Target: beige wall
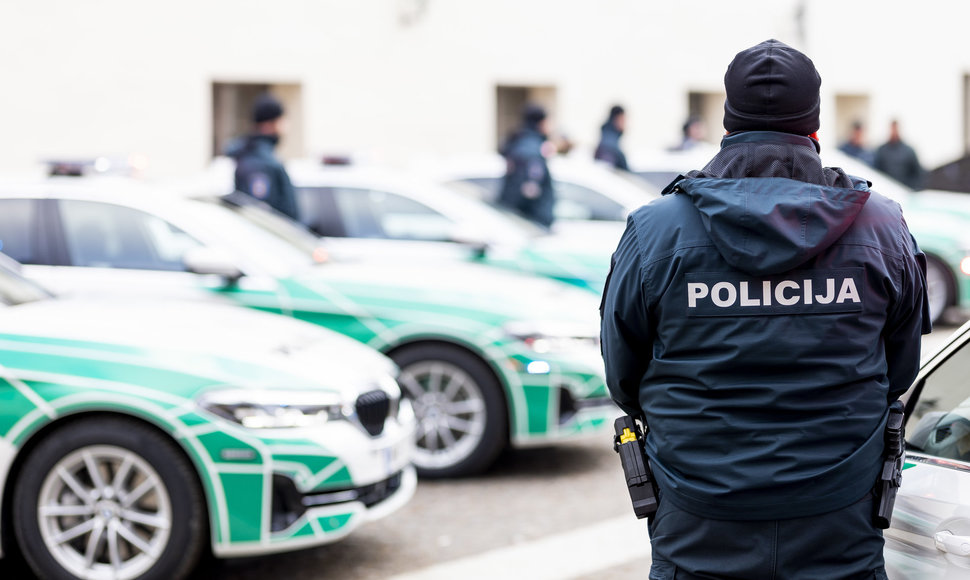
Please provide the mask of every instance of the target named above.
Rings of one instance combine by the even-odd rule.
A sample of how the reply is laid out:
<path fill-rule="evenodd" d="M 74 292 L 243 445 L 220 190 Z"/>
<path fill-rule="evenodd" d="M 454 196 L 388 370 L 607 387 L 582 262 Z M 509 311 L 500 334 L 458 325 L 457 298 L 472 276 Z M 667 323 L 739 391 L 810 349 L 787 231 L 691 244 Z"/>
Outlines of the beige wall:
<path fill-rule="evenodd" d="M 628 149 L 666 147 L 678 141 L 690 91 L 719 93 L 725 67 L 736 51 L 772 36 L 804 48 L 815 60 L 823 76 L 823 140 L 835 120 L 835 94 L 869 95 L 872 140 L 881 140 L 889 117 L 900 117 L 904 133 L 928 162 L 942 162 L 963 151 L 963 77 L 970 68 L 970 46 L 959 39 L 970 8 L 957 0 L 923 2 L 915 15 L 911 3 L 898 0 L 808 1 L 799 28 L 797 0 L 747 0 L 743 6 L 718 0 L 683 0 L 675 2 L 543 0 L 281 0 L 271 3 L 243 0 L 136 2 L 122 0 L 0 2 L 0 100 L 5 138 L 0 143 L 0 171 L 18 171 L 32 167 L 38 159 L 53 156 L 88 157 L 100 154 L 140 152 L 149 156 L 151 175 L 167 175 L 200 170 L 209 160 L 212 138 L 212 81 L 300 85 L 301 135 L 293 137 L 301 153 L 360 152 L 377 161 L 402 162 L 419 153 L 482 152 L 495 147 L 495 87 L 500 84 L 556 87 L 557 124 L 581 145 L 592 147 L 610 104 L 623 103 L 629 112 Z"/>

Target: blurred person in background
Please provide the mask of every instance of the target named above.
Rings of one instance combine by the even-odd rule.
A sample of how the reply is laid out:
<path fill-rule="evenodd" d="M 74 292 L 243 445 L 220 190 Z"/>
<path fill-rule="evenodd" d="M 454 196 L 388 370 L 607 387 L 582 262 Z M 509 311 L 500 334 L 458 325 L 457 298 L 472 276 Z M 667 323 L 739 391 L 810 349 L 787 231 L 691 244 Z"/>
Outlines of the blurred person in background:
<path fill-rule="evenodd" d="M 506 142 L 499 151 L 507 162 L 507 170 L 501 188 L 498 200 L 499 204 L 546 228 L 550 228 L 554 220 L 553 211 L 555 196 L 552 180 L 545 157 L 555 154 L 556 146 L 548 141 L 549 133 L 547 114 L 544 108 L 535 104 L 526 104 L 522 114 L 522 126 Z"/>
<path fill-rule="evenodd" d="M 252 107 L 253 133 L 233 144 L 227 154 L 236 159 L 235 182 L 236 190 L 247 193 L 271 206 L 276 210 L 298 221 L 299 215 L 294 188 L 283 165 L 276 157 L 274 151 L 280 140 L 285 127 L 284 120 L 284 110 L 280 102 L 268 93 L 258 98 Z"/>
<path fill-rule="evenodd" d="M 699 116 L 690 115 L 682 127 L 682 142 L 669 150 L 673 151 L 687 151 L 705 143 L 706 137 L 706 128 L 704 122 Z"/>
<path fill-rule="evenodd" d="M 652 546 L 651 579 L 886 580 L 881 522 L 875 515 L 886 450 L 884 445 L 890 406 L 911 385 L 919 368 L 921 333 L 930 332 L 925 289 L 925 259 L 906 227 L 899 204 L 870 190 L 866 181 L 822 165 L 819 155 L 820 76 L 808 56 L 774 39 L 738 53 L 725 73 L 724 136 L 720 150 L 705 167 L 671 183 L 659 199 L 633 212 L 615 253 L 601 304 L 601 342 L 609 391 L 622 411 L 646 421 L 645 451 L 659 490 L 658 510 L 648 523 Z"/>
<path fill-rule="evenodd" d="M 898 121 L 893 119 L 890 124 L 890 139 L 876 150 L 873 165 L 874 167 L 913 189 L 918 190 L 922 188 L 924 179 L 924 171 L 919 161 L 915 150 L 901 139 Z"/>
<path fill-rule="evenodd" d="M 619 141 L 625 129 L 626 119 L 624 107 L 615 104 L 610 110 L 608 118 L 601 127 L 601 137 L 598 145 L 594 153 L 594 159 L 605 162 L 620 170 L 629 171 L 625 154 L 620 148 Z"/>
<path fill-rule="evenodd" d="M 871 166 L 874 161 L 874 154 L 865 145 L 865 131 L 863 123 L 857 120 L 853 122 L 849 139 L 839 146 L 839 150 L 848 155 L 858 159 Z"/>

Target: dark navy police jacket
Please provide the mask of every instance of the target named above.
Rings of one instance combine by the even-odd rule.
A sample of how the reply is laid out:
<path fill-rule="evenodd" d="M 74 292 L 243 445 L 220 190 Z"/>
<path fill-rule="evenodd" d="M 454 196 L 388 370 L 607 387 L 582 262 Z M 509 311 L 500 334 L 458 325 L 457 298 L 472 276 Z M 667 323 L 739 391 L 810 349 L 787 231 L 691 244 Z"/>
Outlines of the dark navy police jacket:
<path fill-rule="evenodd" d="M 605 162 L 617 169 L 629 171 L 629 169 L 625 155 L 620 147 L 619 141 L 623 133 L 616 129 L 612 123 L 608 121 L 601 128 L 601 139 L 594 153 L 594 159 Z"/>
<path fill-rule="evenodd" d="M 278 138 L 268 135 L 251 135 L 229 154 L 236 158 L 235 185 L 236 190 L 247 193 L 268 204 L 276 210 L 299 222 L 300 217 L 294 188 L 283 165 L 273 154 Z"/>
<path fill-rule="evenodd" d="M 499 204 L 544 227 L 549 227 L 553 223 L 555 198 L 552 179 L 541 147 L 547 138 L 534 128 L 524 128 L 511 138 L 501 151 L 507 162 L 507 172 L 502 183 L 498 199 Z"/>
<path fill-rule="evenodd" d="M 770 132 L 745 132 L 724 137 L 720 153 L 703 169 L 669 186 L 662 198 L 634 212 L 616 251 L 602 304 L 602 346 L 611 396 L 626 413 L 645 415 L 650 430 L 645 444 L 662 497 L 682 509 L 711 519 L 772 520 L 827 513 L 858 501 L 873 487 L 880 467 L 888 405 L 912 384 L 919 366 L 921 333 L 930 332 L 925 294 L 925 260 L 908 231 L 898 204 L 869 190 L 868 182 L 821 165 L 813 138 Z"/>

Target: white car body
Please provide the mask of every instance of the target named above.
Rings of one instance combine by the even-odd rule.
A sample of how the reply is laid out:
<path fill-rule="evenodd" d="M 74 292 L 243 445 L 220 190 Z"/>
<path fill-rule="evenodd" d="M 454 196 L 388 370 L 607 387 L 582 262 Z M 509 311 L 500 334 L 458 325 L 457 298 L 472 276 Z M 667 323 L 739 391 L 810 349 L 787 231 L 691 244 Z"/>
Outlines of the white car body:
<path fill-rule="evenodd" d="M 907 403 L 908 421 L 906 427 L 907 448 L 901 488 L 898 493 L 890 529 L 885 530 L 887 571 L 894 580 L 952 580 L 970 578 L 970 446 L 970 356 L 970 324 L 964 324 L 943 347 L 924 364 L 913 387 L 903 398 Z"/>
<path fill-rule="evenodd" d="M 45 401 L 36 393 L 29 397 L 51 421 L 108 410 L 159 426 L 186 448 L 198 451 L 196 469 L 207 478 L 218 478 L 224 465 L 206 456 L 202 439 L 220 429 L 260 449 L 266 473 L 290 469 L 308 469 L 293 460 L 281 459 L 299 448 L 310 454 L 336 457 L 358 487 L 378 484 L 401 472 L 401 485 L 380 502 L 369 507 L 360 501 L 307 508 L 307 518 L 340 512 L 353 514 L 344 527 L 331 533 L 316 533 L 299 538 L 272 538 L 267 520 L 256 541 L 231 541 L 228 532 L 231 515 L 218 488 L 208 495 L 212 550 L 216 556 L 242 556 L 298 549 L 337 541 L 365 523 L 393 513 L 408 502 L 416 489 L 416 475 L 410 463 L 414 447 L 415 420 L 408 404 L 395 405 L 379 435 L 369 437 L 350 410 L 345 419 L 310 425 L 265 429 L 250 428 L 214 416 L 209 424 L 180 424 L 179 413 L 208 412 L 202 399 L 221 392 L 237 400 L 283 404 L 279 397 L 299 396 L 314 400 L 335 395 L 344 409 L 352 409 L 360 394 L 379 389 L 392 401 L 401 401 L 401 391 L 394 378 L 398 371 L 392 361 L 374 350 L 334 332 L 289 318 L 219 304 L 107 296 L 44 299 L 11 306 L 0 303 L 0 342 L 9 359 L 6 365 L 0 365 L 0 378 L 29 395 L 31 380 L 71 385 L 80 392 Z M 128 375 L 78 375 L 77 365 L 102 365 L 121 365 L 134 373 L 202 377 L 214 386 L 194 390 L 167 382 L 163 389 L 126 383 Z M 0 489 L 14 486 L 8 476 L 26 437 L 43 438 L 27 417 L 0 440 Z M 35 355 L 54 360 L 37 374 L 28 361 Z M 15 263 L 0 255 L 0 265 L 14 271 Z M 267 446 L 260 437 L 269 435 L 276 442 Z M 310 480 L 296 484 L 312 489 Z"/>
<path fill-rule="evenodd" d="M 605 222 L 602 227 L 608 227 L 607 222 L 623 220 L 629 212 L 659 196 L 659 190 L 632 174 L 611 168 L 603 163 L 570 156 L 549 159 L 549 168 L 557 198 L 553 230 L 565 234 L 581 234 L 593 227 L 593 222 Z M 477 156 L 458 156 L 442 160 L 435 164 L 426 163 L 418 169 L 435 181 L 464 191 L 467 195 L 492 203 L 496 201 L 506 170 L 506 161 L 496 154 Z"/>

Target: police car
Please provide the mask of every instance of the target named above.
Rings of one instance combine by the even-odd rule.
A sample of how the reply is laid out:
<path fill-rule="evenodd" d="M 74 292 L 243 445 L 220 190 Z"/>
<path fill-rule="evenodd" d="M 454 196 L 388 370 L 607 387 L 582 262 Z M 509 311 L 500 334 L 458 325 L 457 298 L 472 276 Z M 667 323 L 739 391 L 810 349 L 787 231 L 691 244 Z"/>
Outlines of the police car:
<path fill-rule="evenodd" d="M 970 200 L 963 194 L 935 191 L 914 192 L 861 162 L 838 151 L 825 148 L 822 155 L 824 165 L 843 167 L 848 174 L 864 177 L 872 181 L 874 190 L 901 203 L 910 228 L 927 257 L 927 278 L 930 307 L 934 321 L 940 320 L 952 306 L 952 314 L 964 317 L 970 310 Z M 578 175 L 595 176 L 598 172 L 580 169 L 582 165 L 564 159 L 550 165 L 563 199 L 556 211 L 560 229 L 576 228 L 575 221 L 623 221 L 630 212 L 657 197 L 662 189 L 681 173 L 702 168 L 717 151 L 717 147 L 700 147 L 686 152 L 637 152 L 629 155 L 631 170 L 646 183 L 646 187 L 624 187 L 612 180 L 608 181 L 600 175 L 595 186 L 593 180 L 580 181 Z M 455 168 L 441 174 L 446 181 L 470 184 L 496 193 L 502 178 L 497 160 L 490 165 L 483 161 L 475 163 L 455 164 Z M 558 178 L 558 173 L 568 177 Z"/>
<path fill-rule="evenodd" d="M 597 298 L 590 293 L 559 282 L 477 264 L 406 261 L 393 259 L 332 260 L 317 238 L 286 219 L 256 206 L 247 194 L 197 195 L 119 177 L 54 178 L 32 183 L 0 183 L 0 224 L 6 250 L 25 264 L 24 274 L 62 293 L 177 298 L 239 305 L 305 320 L 346 334 L 390 356 L 401 368 L 400 382 L 413 403 L 419 424 L 414 462 L 424 476 L 457 476 L 487 469 L 505 447 L 543 443 L 604 429 L 618 411 L 607 394 L 598 344 Z"/>
<path fill-rule="evenodd" d="M 948 311 L 957 317 L 965 317 L 970 310 L 970 200 L 966 195 L 949 192 L 926 191 L 914 192 L 890 177 L 877 171 L 860 161 L 836 150 L 822 152 L 823 160 L 827 165 L 841 167 L 848 173 L 866 178 L 873 183 L 874 190 L 898 202 L 902 206 L 907 224 L 927 258 L 927 274 L 928 296 L 933 321 L 939 321 Z"/>
<path fill-rule="evenodd" d="M 579 227 L 562 229 L 554 224 L 552 233 L 513 214 L 499 211 L 478 199 L 463 196 L 412 173 L 396 172 L 370 167 L 326 167 L 316 162 L 288 164 L 289 174 L 296 188 L 302 221 L 311 231 L 325 238 L 327 247 L 337 256 L 389 256 L 406 261 L 457 260 L 472 261 L 556 279 L 601 294 L 609 268 L 609 259 L 624 229 L 621 222 L 575 222 Z"/>
<path fill-rule="evenodd" d="M 632 208 L 637 208 L 647 200 L 658 197 L 662 187 L 656 187 L 628 172 L 616 170 L 601 162 L 583 159 L 574 154 L 568 157 L 554 157 L 548 163 L 556 195 L 555 215 L 557 222 L 553 228 L 565 233 L 577 226 L 576 221 L 592 221 L 597 222 L 624 221 Z M 506 161 L 499 155 L 458 156 L 433 164 L 428 163 L 418 167 L 434 180 L 449 186 L 464 185 L 464 191 L 490 204 L 497 201 L 506 170 Z"/>
<path fill-rule="evenodd" d="M 904 397 L 907 412 L 906 435 L 907 448 L 902 485 L 897 497 L 890 530 L 885 530 L 887 571 L 894 580 L 910 579 L 915 580 L 970 578 L 970 446 L 970 322 L 955 332 L 949 342 L 925 362 L 914 385 Z"/>
<path fill-rule="evenodd" d="M 298 549 L 338 541 L 365 523 L 387 515 L 404 505 L 414 493 L 417 478 L 409 462 L 413 448 L 414 416 L 393 377 L 397 370 L 387 358 L 341 335 L 282 317 L 209 304 L 95 299 L 57 299 L 17 274 L 7 259 L 0 254 L 0 530 L 2 554 L 22 553 L 38 577 L 90 579 L 185 578 L 208 546 L 216 557 L 243 556 Z"/>

